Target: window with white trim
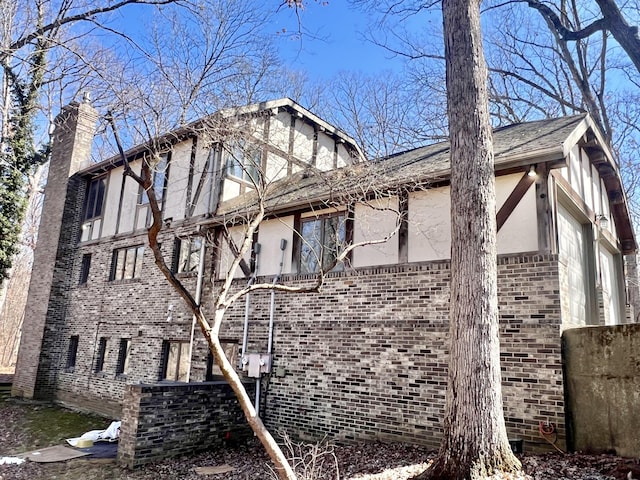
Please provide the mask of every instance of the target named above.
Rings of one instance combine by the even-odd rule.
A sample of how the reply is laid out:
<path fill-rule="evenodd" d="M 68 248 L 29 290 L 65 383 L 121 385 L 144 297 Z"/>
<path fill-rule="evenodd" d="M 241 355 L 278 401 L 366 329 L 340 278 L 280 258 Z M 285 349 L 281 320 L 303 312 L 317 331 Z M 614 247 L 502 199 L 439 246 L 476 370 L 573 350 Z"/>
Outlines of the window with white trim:
<path fill-rule="evenodd" d="M 110 281 L 139 278 L 141 273 L 144 250 L 144 245 L 138 245 L 136 246 L 129 247 L 113 250 L 112 264 L 110 274 Z"/>
<path fill-rule="evenodd" d="M 328 268 L 335 262 L 337 256 L 346 245 L 346 218 L 344 212 L 316 217 L 301 219 L 300 238 L 301 242 L 299 264 L 301 273 L 315 273 Z M 339 263 L 333 267 L 333 271 L 344 270 L 344 265 Z"/>

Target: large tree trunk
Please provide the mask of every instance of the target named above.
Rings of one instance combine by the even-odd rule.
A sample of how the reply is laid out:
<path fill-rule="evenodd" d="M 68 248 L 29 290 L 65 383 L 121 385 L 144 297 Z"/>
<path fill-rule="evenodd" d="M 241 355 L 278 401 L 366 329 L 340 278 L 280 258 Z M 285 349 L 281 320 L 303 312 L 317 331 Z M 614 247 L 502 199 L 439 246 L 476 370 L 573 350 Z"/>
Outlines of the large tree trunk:
<path fill-rule="evenodd" d="M 457 480 L 482 478 L 497 471 L 518 471 L 520 463 L 511 451 L 507 438 L 502 405 L 498 330 L 495 195 L 492 136 L 488 107 L 487 71 L 482 50 L 479 5 L 478 0 L 443 0 L 448 109 L 451 149 L 451 204 L 452 228 L 450 326 L 450 354 L 443 440 L 435 463 L 420 478 Z"/>

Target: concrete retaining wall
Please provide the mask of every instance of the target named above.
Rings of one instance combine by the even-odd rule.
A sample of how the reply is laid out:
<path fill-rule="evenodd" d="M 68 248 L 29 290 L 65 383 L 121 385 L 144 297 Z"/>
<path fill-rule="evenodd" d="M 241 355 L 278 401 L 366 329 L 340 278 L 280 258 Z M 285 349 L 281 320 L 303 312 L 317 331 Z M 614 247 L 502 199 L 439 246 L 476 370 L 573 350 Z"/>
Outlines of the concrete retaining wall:
<path fill-rule="evenodd" d="M 575 450 L 599 452 L 614 451 L 620 456 L 631 457 L 640 456 L 640 354 L 640 324 L 580 328 L 567 330 L 563 334 L 563 349 L 567 398 L 567 422 L 569 447 Z"/>

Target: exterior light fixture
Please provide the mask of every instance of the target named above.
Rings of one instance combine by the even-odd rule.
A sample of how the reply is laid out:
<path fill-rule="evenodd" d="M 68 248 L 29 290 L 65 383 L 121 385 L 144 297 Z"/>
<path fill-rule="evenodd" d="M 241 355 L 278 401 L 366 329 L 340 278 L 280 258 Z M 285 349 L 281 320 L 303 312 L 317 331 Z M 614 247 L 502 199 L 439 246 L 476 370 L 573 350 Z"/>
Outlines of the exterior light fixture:
<path fill-rule="evenodd" d="M 605 215 L 601 214 L 597 215 L 596 216 L 596 223 L 600 229 L 608 229 L 609 225 L 609 220 Z"/>
<path fill-rule="evenodd" d="M 531 165 L 527 174 L 530 177 L 536 177 L 537 175 L 536 169 L 535 165 Z"/>

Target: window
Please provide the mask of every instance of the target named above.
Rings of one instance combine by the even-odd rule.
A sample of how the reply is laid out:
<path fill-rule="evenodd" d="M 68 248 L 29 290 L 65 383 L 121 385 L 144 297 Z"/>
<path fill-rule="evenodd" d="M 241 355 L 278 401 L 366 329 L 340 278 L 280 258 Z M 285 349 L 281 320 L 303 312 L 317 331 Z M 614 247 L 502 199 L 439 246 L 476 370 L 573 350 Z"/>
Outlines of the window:
<path fill-rule="evenodd" d="M 163 341 L 161 380 L 165 380 L 186 382 L 188 378 L 188 374 L 190 366 L 190 346 L 189 342 L 177 342 Z"/>
<path fill-rule="evenodd" d="M 107 340 L 105 337 L 101 337 L 99 340 L 96 358 L 96 361 L 94 369 L 95 373 L 99 373 L 103 371 L 106 360 L 107 344 Z"/>
<path fill-rule="evenodd" d="M 345 246 L 346 236 L 345 214 L 339 214 L 306 219 L 302 219 L 300 231 L 301 240 L 300 257 L 300 273 L 315 273 L 322 269 L 328 268 L 335 260 L 340 250 Z M 332 270 L 341 270 L 344 268 L 342 264 L 338 264 Z"/>
<path fill-rule="evenodd" d="M 81 263 L 80 274 L 79 284 L 82 285 L 87 283 L 89 275 L 91 262 L 91 254 L 83 254 Z"/>
<path fill-rule="evenodd" d="M 135 246 L 131 247 L 114 250 L 110 275 L 110 280 L 121 280 L 126 279 L 139 278 L 142 266 L 144 250 L 144 246 Z"/>
<path fill-rule="evenodd" d="M 76 364 L 77 353 L 79 341 L 79 335 L 74 335 L 70 337 L 66 363 L 66 370 L 70 372 L 74 371 Z"/>
<path fill-rule="evenodd" d="M 234 340 L 221 340 L 221 345 L 225 353 L 225 356 L 233 363 L 239 360 L 239 352 L 238 343 Z M 207 358 L 207 364 L 206 368 L 205 381 L 213 381 L 219 378 L 222 374 L 221 370 L 215 362 L 212 354 L 210 351 Z"/>
<path fill-rule="evenodd" d="M 227 167 L 227 176 L 238 178 L 252 183 L 259 184 L 261 180 L 262 165 L 260 149 L 256 145 L 247 146 L 244 141 L 240 141 L 236 145 L 228 154 Z"/>
<path fill-rule="evenodd" d="M 126 375 L 128 370 L 130 355 L 131 343 L 131 339 L 126 339 L 124 338 L 120 340 L 120 344 L 118 356 L 118 360 L 116 368 L 116 375 Z"/>
<path fill-rule="evenodd" d="M 180 273 L 197 272 L 200 261 L 200 255 L 203 238 L 201 237 L 193 237 L 187 240 L 185 239 L 176 239 L 175 262 L 173 272 Z"/>
<path fill-rule="evenodd" d="M 84 209 L 83 221 L 87 221 L 102 216 L 103 211 L 104 199 L 106 188 L 106 177 L 102 177 L 91 180 L 88 186 Z"/>
<path fill-rule="evenodd" d="M 157 164 L 153 169 L 153 187 L 156 199 L 161 209 L 164 202 L 167 183 L 168 178 L 169 158 L 168 154 L 163 154 L 159 159 Z M 140 187 L 140 204 L 145 205 L 149 203 L 149 199 L 146 191 Z"/>

